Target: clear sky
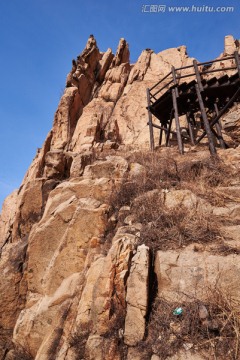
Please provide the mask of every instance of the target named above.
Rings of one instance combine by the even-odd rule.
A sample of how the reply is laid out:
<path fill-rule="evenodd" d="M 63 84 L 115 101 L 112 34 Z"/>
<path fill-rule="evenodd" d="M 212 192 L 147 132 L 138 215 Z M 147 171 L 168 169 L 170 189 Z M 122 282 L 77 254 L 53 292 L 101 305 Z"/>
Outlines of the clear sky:
<path fill-rule="evenodd" d="M 143 49 L 150 48 L 157 52 L 172 47 L 187 45 L 189 55 L 202 60 L 209 60 L 219 55 L 223 49 L 223 40 L 225 35 L 231 34 L 236 38 L 240 37 L 239 19 L 240 7 L 239 0 L 123 0 L 0 0 L 0 70 L 1 74 L 0 101 L 0 120 L 1 124 L 0 139 L 0 207 L 3 200 L 11 191 L 19 186 L 26 171 L 36 153 L 37 148 L 41 146 L 48 132 L 51 128 L 54 114 L 65 85 L 65 78 L 71 67 L 71 60 L 77 56 L 83 49 L 90 34 L 94 34 L 101 52 L 110 47 L 115 51 L 120 38 L 124 36 L 130 45 L 131 61 L 135 62 Z M 188 13 L 184 12 L 172 13 L 166 8 L 165 12 L 150 12 L 150 5 L 183 6 L 234 6 L 234 12 L 214 13 Z"/>

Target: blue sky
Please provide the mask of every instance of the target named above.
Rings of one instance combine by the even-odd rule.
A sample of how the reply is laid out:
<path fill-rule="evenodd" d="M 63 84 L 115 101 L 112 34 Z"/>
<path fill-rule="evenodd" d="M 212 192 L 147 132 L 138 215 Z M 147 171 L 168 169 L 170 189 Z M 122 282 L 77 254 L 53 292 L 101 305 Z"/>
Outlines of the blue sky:
<path fill-rule="evenodd" d="M 240 39 L 239 17 L 240 5 L 238 0 L 221 1 L 209 0 L 94 0 L 0 0 L 0 70 L 1 74 L 0 101 L 0 120 L 1 124 L 0 141 L 0 207 L 3 200 L 11 191 L 19 186 L 26 171 L 36 153 L 37 148 L 41 146 L 52 125 L 53 117 L 65 84 L 65 78 L 71 67 L 71 60 L 77 56 L 83 49 L 89 35 L 93 33 L 97 40 L 100 50 L 105 51 L 109 46 L 115 51 L 120 37 L 125 37 L 130 46 L 131 61 L 135 62 L 143 49 L 150 48 L 157 52 L 172 47 L 187 45 L 189 55 L 202 60 L 207 60 L 218 56 L 223 49 L 223 40 L 225 35 L 231 34 Z M 234 13 L 168 13 L 158 13 L 142 12 L 142 5 L 192 6 L 234 6 Z"/>

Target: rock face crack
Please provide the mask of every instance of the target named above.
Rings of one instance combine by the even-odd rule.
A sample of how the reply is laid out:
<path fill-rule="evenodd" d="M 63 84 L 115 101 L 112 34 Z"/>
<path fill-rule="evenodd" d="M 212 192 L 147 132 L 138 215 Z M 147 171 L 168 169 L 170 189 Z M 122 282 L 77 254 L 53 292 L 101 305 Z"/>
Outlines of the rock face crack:
<path fill-rule="evenodd" d="M 127 282 L 127 293 L 126 297 L 127 305 L 127 310 L 126 314 L 125 323 L 124 340 L 125 344 L 133 346 L 135 345 L 144 338 L 145 330 L 146 317 L 148 306 L 149 270 L 149 263 L 150 259 L 149 252 L 149 248 L 144 245 L 140 245 L 142 246 L 138 246 L 137 251 L 132 260 L 131 264 L 130 273 Z"/>

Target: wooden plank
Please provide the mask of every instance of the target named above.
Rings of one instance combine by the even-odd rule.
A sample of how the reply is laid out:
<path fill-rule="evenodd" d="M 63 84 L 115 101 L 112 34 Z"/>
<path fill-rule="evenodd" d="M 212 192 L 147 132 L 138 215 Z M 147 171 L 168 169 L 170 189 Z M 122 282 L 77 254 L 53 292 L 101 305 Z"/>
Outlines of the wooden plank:
<path fill-rule="evenodd" d="M 189 134 L 192 146 L 193 145 L 195 145 L 195 141 L 193 129 L 191 122 L 191 115 L 188 111 L 186 114 L 188 125 Z"/>
<path fill-rule="evenodd" d="M 174 112 L 176 126 L 177 138 L 179 150 L 179 151 L 182 155 L 184 152 L 183 144 L 181 134 L 179 119 L 178 111 L 177 100 L 175 89 L 172 89 L 172 96 Z"/>
<path fill-rule="evenodd" d="M 173 108 L 170 115 L 170 117 L 169 124 L 166 136 L 166 148 L 169 144 L 169 140 L 171 131 L 173 116 Z"/>
<path fill-rule="evenodd" d="M 221 128 L 221 126 L 219 122 L 220 121 L 219 119 L 216 123 L 216 128 L 218 136 L 219 143 L 221 148 L 226 149 L 226 145 L 223 139 Z M 220 114 L 219 113 L 218 107 L 216 103 L 214 103 L 214 107 L 216 115 Z"/>
<path fill-rule="evenodd" d="M 198 84 L 196 84 L 196 91 L 200 108 L 202 117 L 204 123 L 204 127 L 208 138 L 209 146 L 210 151 L 211 155 L 215 155 L 216 153 L 213 136 L 211 129 L 210 124 L 208 120 L 205 108 L 200 90 Z"/>
<path fill-rule="evenodd" d="M 176 97 L 179 97 L 178 87 L 177 89 L 178 83 L 176 77 L 176 73 L 175 68 L 176 67 L 172 66 L 172 73 L 173 81 L 175 88 Z"/>
<path fill-rule="evenodd" d="M 195 72 L 198 85 L 200 92 L 204 91 L 203 90 L 202 82 L 201 77 L 199 70 L 198 65 L 196 60 L 193 60 L 193 64 Z"/>
<path fill-rule="evenodd" d="M 150 137 L 150 150 L 153 151 L 155 146 L 154 145 L 154 138 L 152 122 L 152 114 L 149 108 L 150 104 L 150 91 L 147 87 L 147 95 L 148 111 L 148 117 L 149 121 L 148 121 Z"/>
<path fill-rule="evenodd" d="M 159 146 L 161 146 L 162 142 L 163 129 L 160 129 L 159 143 Z"/>
<path fill-rule="evenodd" d="M 153 127 L 161 130 L 161 129 L 165 132 L 167 132 L 168 129 L 165 127 L 152 123 L 152 125 Z M 170 132 L 171 134 L 175 134 L 177 133 L 171 130 Z M 146 124 L 149 125 L 149 123 Z"/>

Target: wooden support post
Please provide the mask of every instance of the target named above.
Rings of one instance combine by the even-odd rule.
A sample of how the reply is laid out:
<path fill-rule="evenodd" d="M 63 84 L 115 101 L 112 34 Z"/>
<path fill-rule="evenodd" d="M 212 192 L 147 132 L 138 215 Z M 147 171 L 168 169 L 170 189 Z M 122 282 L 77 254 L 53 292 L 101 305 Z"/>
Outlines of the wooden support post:
<path fill-rule="evenodd" d="M 162 142 L 163 129 L 160 129 L 159 143 L 159 146 L 161 146 Z"/>
<path fill-rule="evenodd" d="M 239 78 L 240 76 L 240 60 L 239 56 L 238 51 L 235 51 L 234 54 L 236 65 L 238 72 Z"/>
<path fill-rule="evenodd" d="M 147 87 L 147 97 L 148 109 L 147 107 L 148 111 L 148 115 L 149 121 L 148 121 L 150 137 L 150 150 L 152 150 L 153 151 L 155 146 L 154 145 L 154 138 L 152 122 L 152 114 L 149 108 L 150 104 L 150 91 Z"/>
<path fill-rule="evenodd" d="M 197 81 L 199 88 L 200 92 L 202 92 L 204 90 L 202 85 L 201 76 L 199 70 L 198 65 L 196 60 L 193 60 L 193 64 L 196 76 Z"/>
<path fill-rule="evenodd" d="M 195 145 L 195 141 L 193 129 L 191 122 L 191 115 L 188 111 L 186 114 L 188 126 L 189 134 L 192 146 L 193 145 Z"/>
<path fill-rule="evenodd" d="M 173 116 L 174 112 L 174 109 L 172 109 L 170 115 L 169 121 L 169 125 L 166 133 L 166 148 L 169 144 L 169 140 L 171 131 Z"/>
<path fill-rule="evenodd" d="M 216 118 L 211 120 L 210 125 L 210 127 L 213 127 L 216 123 L 227 110 L 234 102 L 236 98 L 237 99 L 240 94 L 240 88 L 238 88 L 238 90 L 236 92 L 228 102 L 219 112 L 219 113 Z M 197 139 L 196 143 L 198 143 L 205 137 L 206 133 L 206 131 L 204 131 L 202 135 Z"/>
<path fill-rule="evenodd" d="M 179 96 L 178 87 L 177 89 L 178 84 L 176 76 L 176 71 L 174 66 L 172 66 L 172 70 L 171 68 L 173 80 L 175 87 L 175 91 L 177 99 Z"/>
<path fill-rule="evenodd" d="M 179 119 L 178 109 L 177 102 L 177 98 L 176 94 L 175 89 L 172 89 L 172 98 L 173 102 L 174 114 L 176 126 L 177 138 L 179 150 L 179 151 L 182 155 L 184 152 L 182 139 L 181 134 Z"/>
<path fill-rule="evenodd" d="M 173 118 L 171 115 L 169 122 L 169 126 L 166 134 L 166 145 L 165 143 L 166 147 L 169 145 L 169 141 L 171 130 L 172 122 Z"/>
<path fill-rule="evenodd" d="M 225 149 L 226 147 L 225 143 L 222 136 L 221 126 L 219 122 L 221 121 L 219 119 L 216 123 L 216 127 L 219 143 L 221 148 Z M 220 114 L 219 113 L 218 107 L 216 103 L 214 103 L 214 106 L 216 115 Z"/>
<path fill-rule="evenodd" d="M 204 123 L 204 127 L 208 138 L 210 152 L 212 156 L 216 154 L 216 151 L 214 143 L 213 134 L 212 135 L 211 129 L 207 116 L 201 93 L 199 87 L 197 83 L 195 86 L 196 87 L 196 91 L 200 108 L 202 117 Z"/>

